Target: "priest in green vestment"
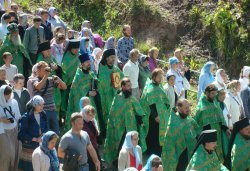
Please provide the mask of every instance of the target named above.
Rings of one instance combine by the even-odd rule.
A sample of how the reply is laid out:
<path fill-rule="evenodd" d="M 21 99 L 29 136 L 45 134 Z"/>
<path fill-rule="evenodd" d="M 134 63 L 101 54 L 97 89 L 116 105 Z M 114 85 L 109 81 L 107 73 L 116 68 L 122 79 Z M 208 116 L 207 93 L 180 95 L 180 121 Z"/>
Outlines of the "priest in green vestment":
<path fill-rule="evenodd" d="M 96 119 L 99 125 L 100 129 L 100 133 L 103 138 L 104 135 L 106 130 L 105 127 L 102 115 L 100 97 L 97 87 L 98 82 L 97 78 L 95 74 L 91 69 L 91 64 L 89 55 L 87 53 L 79 55 L 79 59 L 82 67 L 78 67 L 73 80 L 71 87 L 69 96 L 67 112 L 66 117 L 66 131 L 70 129 L 70 117 L 72 113 L 76 112 L 80 112 L 79 105 L 80 99 L 85 96 L 88 96 L 90 100 L 91 105 L 94 106 L 97 113 Z"/>
<path fill-rule="evenodd" d="M 57 76 L 61 79 L 62 79 L 62 70 L 60 66 L 57 63 L 55 59 L 51 54 L 51 51 L 50 42 L 47 41 L 40 44 L 38 50 L 37 63 L 41 61 L 43 61 L 47 63 L 52 70 L 52 73 L 51 71 L 50 76 L 56 75 Z M 54 90 L 54 99 L 56 106 L 56 110 L 60 117 L 61 96 L 61 90 L 56 88 Z"/>
<path fill-rule="evenodd" d="M 161 84 L 162 83 L 163 75 L 163 70 L 158 68 L 152 72 L 152 80 L 148 80 L 145 87 L 144 87 L 140 102 L 143 109 L 144 109 L 145 113 L 145 117 L 143 117 L 143 121 L 144 125 L 142 129 L 142 133 L 146 138 L 147 152 L 149 155 L 154 154 L 161 156 L 162 147 L 164 143 L 164 137 L 170 115 L 170 108 L 169 101 L 167 97 L 167 95 Z M 143 151 L 146 149 L 142 149 Z"/>
<path fill-rule="evenodd" d="M 128 77 L 124 77 L 121 82 L 121 92 L 114 97 L 108 118 L 107 127 L 107 135 L 104 146 L 104 159 L 109 163 L 115 160 L 118 156 L 120 150 L 125 138 L 126 133 L 130 131 L 137 131 L 139 132 L 140 142 L 145 140 L 145 137 L 141 137 L 140 131 L 143 124 L 142 119 L 144 115 L 144 112 L 140 105 L 138 101 L 132 94 L 131 82 L 129 78 Z"/>
<path fill-rule="evenodd" d="M 4 63 L 2 56 L 4 52 L 10 52 L 12 55 L 13 59 L 12 64 L 16 65 L 18 69 L 18 72 L 23 74 L 25 77 L 27 79 L 29 75 L 29 70 L 31 70 L 32 63 L 31 62 L 29 55 L 26 50 L 24 46 L 21 41 L 17 25 L 15 23 L 11 23 L 13 24 L 8 25 L 7 30 L 8 28 L 9 33 L 5 38 L 1 47 L 0 48 L 0 65 L 1 67 Z"/>
<path fill-rule="evenodd" d="M 186 171 L 227 171 L 229 170 L 222 164 L 218 158 L 217 154 L 215 152 L 217 137 L 217 131 L 213 129 L 214 130 L 208 130 L 202 131 L 200 136 L 199 137 L 193 153 L 188 165 Z"/>
<path fill-rule="evenodd" d="M 230 135 L 230 131 L 227 126 L 224 119 L 222 111 L 220 107 L 215 100 L 215 96 L 217 95 L 217 88 L 214 84 L 209 84 L 206 88 L 204 93 L 200 99 L 197 106 L 197 110 L 195 115 L 194 118 L 201 129 L 205 130 L 208 129 L 213 129 L 217 130 L 217 144 L 216 152 L 218 156 L 222 163 L 223 163 L 226 156 L 226 151 L 224 150 L 228 148 L 228 136 Z"/>
<path fill-rule="evenodd" d="M 244 118 L 234 123 L 233 127 L 233 131 L 230 139 L 229 150 L 227 157 L 226 163 L 225 164 L 228 168 L 229 170 L 236 171 L 249 171 L 250 169 L 250 125 L 249 120 L 248 118 Z"/>
<path fill-rule="evenodd" d="M 185 99 L 179 99 L 176 104 L 177 108 L 173 108 L 172 112 L 171 113 L 165 136 L 165 139 L 162 152 L 162 157 L 164 169 L 170 171 L 185 171 L 189 161 L 191 158 L 192 153 L 195 147 L 196 142 L 196 138 L 200 132 L 198 129 L 198 126 L 195 120 L 190 116 L 189 116 L 191 111 L 190 108 L 190 103 Z"/>
<path fill-rule="evenodd" d="M 78 58 L 79 54 L 79 50 L 80 42 L 79 40 L 69 40 L 68 46 L 64 54 L 62 61 L 62 66 L 61 64 L 62 70 L 62 78 L 65 83 L 67 86 L 67 90 L 62 92 L 61 93 L 62 98 L 61 105 L 61 117 L 65 119 L 67 110 L 69 94 L 72 82 L 75 75 L 77 69 L 80 64 L 80 62 Z"/>
<path fill-rule="evenodd" d="M 98 78 L 99 82 L 98 87 L 100 94 L 101 98 L 102 110 L 105 124 L 107 121 L 110 110 L 111 105 L 114 97 L 117 93 L 117 90 L 119 88 L 114 86 L 114 85 L 117 80 L 119 85 L 120 83 L 119 78 L 116 80 L 113 80 L 113 82 L 111 76 L 115 74 L 119 75 L 120 79 L 122 79 L 124 75 L 118 67 L 114 65 L 116 58 L 115 53 L 116 55 L 115 49 L 109 49 L 105 50 L 102 56 L 102 58 L 99 65 L 98 74 Z"/>

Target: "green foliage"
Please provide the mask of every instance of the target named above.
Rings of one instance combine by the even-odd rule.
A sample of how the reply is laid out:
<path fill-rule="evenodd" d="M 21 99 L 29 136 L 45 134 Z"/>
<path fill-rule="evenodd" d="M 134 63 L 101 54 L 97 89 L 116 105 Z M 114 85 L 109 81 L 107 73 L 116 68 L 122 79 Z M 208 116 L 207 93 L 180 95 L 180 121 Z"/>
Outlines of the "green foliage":
<path fill-rule="evenodd" d="M 191 10 L 189 12 L 189 18 L 192 22 L 196 22 L 201 19 L 202 15 L 202 9 L 197 6 L 193 5 Z"/>

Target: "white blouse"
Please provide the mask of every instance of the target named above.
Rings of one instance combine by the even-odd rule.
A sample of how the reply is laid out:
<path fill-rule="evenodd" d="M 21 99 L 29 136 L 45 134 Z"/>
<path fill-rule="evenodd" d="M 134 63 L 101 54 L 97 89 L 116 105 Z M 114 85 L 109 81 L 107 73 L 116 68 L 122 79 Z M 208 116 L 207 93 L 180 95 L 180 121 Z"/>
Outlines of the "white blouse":
<path fill-rule="evenodd" d="M 36 171 L 49 171 L 50 165 L 50 160 L 48 156 L 39 148 L 41 147 L 37 147 L 34 151 L 32 155 L 32 160 L 33 170 Z"/>
<path fill-rule="evenodd" d="M 14 122 L 12 123 L 6 124 L 2 122 L 0 122 L 0 134 L 6 133 L 5 132 L 5 130 L 9 130 L 14 129 L 17 125 L 18 120 L 21 118 L 21 117 L 18 104 L 16 100 L 15 99 L 11 99 L 11 101 L 9 103 L 11 107 L 12 112 L 12 116 L 13 114 L 15 118 L 14 117 Z M 9 112 L 8 111 L 4 112 L 4 110 L 0 105 L 0 118 L 13 118 Z"/>

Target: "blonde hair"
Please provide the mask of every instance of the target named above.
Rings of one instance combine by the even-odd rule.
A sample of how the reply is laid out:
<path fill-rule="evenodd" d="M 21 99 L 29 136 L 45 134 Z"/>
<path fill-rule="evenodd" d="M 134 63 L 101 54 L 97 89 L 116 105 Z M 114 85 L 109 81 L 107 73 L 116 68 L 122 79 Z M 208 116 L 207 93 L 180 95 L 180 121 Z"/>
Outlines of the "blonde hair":
<path fill-rule="evenodd" d="M 84 110 L 86 114 L 90 112 L 95 112 L 95 111 L 94 107 L 90 105 L 86 105 L 84 108 Z"/>
<path fill-rule="evenodd" d="M 153 57 L 154 52 L 157 51 L 159 52 L 159 49 L 157 47 L 153 47 L 149 50 L 148 55 L 149 57 Z"/>
<path fill-rule="evenodd" d="M 240 85 L 240 81 L 238 80 L 234 80 L 230 82 L 229 82 L 227 86 L 228 90 L 232 92 L 236 92 L 238 84 L 239 85 Z"/>
<path fill-rule="evenodd" d="M 37 70 L 40 70 L 42 68 L 48 67 L 48 65 L 45 61 L 41 61 L 37 63 Z"/>

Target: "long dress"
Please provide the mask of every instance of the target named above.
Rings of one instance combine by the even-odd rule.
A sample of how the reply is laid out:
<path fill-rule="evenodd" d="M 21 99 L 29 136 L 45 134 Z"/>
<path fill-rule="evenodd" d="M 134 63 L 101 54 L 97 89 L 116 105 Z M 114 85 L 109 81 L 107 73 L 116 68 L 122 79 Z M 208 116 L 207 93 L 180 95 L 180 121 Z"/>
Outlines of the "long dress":
<path fill-rule="evenodd" d="M 165 136 L 165 139 L 163 148 L 162 152 L 163 168 L 166 170 L 176 170 L 180 171 L 184 169 L 182 168 L 187 166 L 188 162 L 191 158 L 192 153 L 195 147 L 196 142 L 196 138 L 200 132 L 198 128 L 198 126 L 195 120 L 190 116 L 188 116 L 184 119 L 181 118 L 178 112 L 175 112 L 172 110 L 167 129 Z"/>
<path fill-rule="evenodd" d="M 227 128 L 227 124 L 225 122 L 221 108 L 220 108 L 215 100 L 213 101 L 215 102 L 210 102 L 207 100 L 205 95 L 203 94 L 201 97 L 200 101 L 198 102 L 196 114 L 195 114 L 194 118 L 201 129 L 205 130 L 208 129 L 213 129 L 217 130 L 217 145 L 216 152 L 221 162 L 223 162 L 226 155 L 229 141 L 227 137 L 225 132 Z"/>
<path fill-rule="evenodd" d="M 67 51 L 64 55 L 63 59 L 62 60 L 62 78 L 65 83 L 67 86 L 67 90 L 61 92 L 62 99 L 61 104 L 61 116 L 64 117 L 66 116 L 67 108 L 68 104 L 68 100 L 70 91 L 71 85 L 73 81 L 77 68 L 80 64 L 78 57 L 78 54 L 75 55 L 73 54 L 69 51 Z"/>
<path fill-rule="evenodd" d="M 141 118 L 144 114 L 144 112 L 140 105 L 140 104 L 134 96 L 130 96 L 129 98 L 125 98 L 125 97 L 122 92 L 118 94 L 117 94 L 114 99 L 111 107 L 110 112 L 108 119 L 107 126 L 107 135 L 106 140 L 104 146 L 104 158 L 107 162 L 111 162 L 113 161 L 118 157 L 119 149 L 118 149 L 120 144 L 123 144 L 124 139 L 123 138 L 124 133 L 126 136 L 126 132 L 133 131 L 137 130 L 139 132 L 140 140 L 144 140 L 145 138 L 146 137 L 141 137 L 140 130 L 140 125 L 138 125 L 136 119 L 136 115 L 141 116 Z"/>
<path fill-rule="evenodd" d="M 163 146 L 164 142 L 164 137 L 166 130 L 170 114 L 170 108 L 169 101 L 166 94 L 164 89 L 163 89 L 162 85 L 158 85 L 153 82 L 152 80 L 148 80 L 142 94 L 140 102 L 143 109 L 144 109 L 145 113 L 145 117 L 143 117 L 143 122 L 144 124 L 142 134 L 146 137 L 147 147 L 148 153 L 150 154 L 154 153 L 155 154 L 160 155 L 161 151 L 161 147 Z M 160 119 L 160 121 L 158 124 L 155 120 L 155 119 L 158 115 Z M 142 151 L 145 151 L 144 145 L 142 143 Z"/>
<path fill-rule="evenodd" d="M 194 170 L 201 171 L 228 171 L 228 170 L 220 161 L 217 156 L 215 152 L 212 152 L 212 154 L 208 154 L 208 152 L 204 149 L 203 145 L 200 145 L 193 155 L 187 167 L 186 171 L 190 171 Z"/>

